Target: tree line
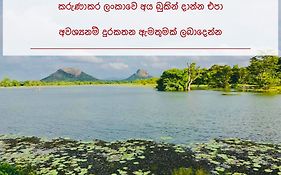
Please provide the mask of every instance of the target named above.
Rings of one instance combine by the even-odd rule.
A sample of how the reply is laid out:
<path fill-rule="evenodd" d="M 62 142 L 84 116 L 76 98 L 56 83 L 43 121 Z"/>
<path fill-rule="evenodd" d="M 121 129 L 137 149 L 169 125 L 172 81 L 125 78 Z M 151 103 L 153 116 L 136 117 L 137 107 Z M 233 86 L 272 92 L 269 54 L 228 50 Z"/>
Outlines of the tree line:
<path fill-rule="evenodd" d="M 113 81 L 107 80 L 109 81 L 103 80 L 105 81 L 100 80 L 96 81 L 59 81 L 49 82 L 36 80 L 32 80 L 22 81 L 12 80 L 9 78 L 5 78 L 1 81 L 0 82 L 0 87 L 27 87 L 46 86 L 70 86 L 89 85 L 93 85 L 112 84 L 124 84 L 143 85 L 155 85 L 158 78 L 143 79 L 139 80 L 125 81 L 122 80 L 118 81 Z"/>
<path fill-rule="evenodd" d="M 209 68 L 201 68 L 194 63 L 188 63 L 186 69 L 171 69 L 164 71 L 160 78 L 157 82 L 157 89 L 161 91 L 191 91 L 191 85 L 205 85 L 211 88 L 222 88 L 227 89 L 231 88 L 256 89 L 262 89 L 266 90 L 277 86 L 281 86 L 281 58 L 276 56 L 257 56 L 250 59 L 250 64 L 246 67 L 240 67 L 236 65 L 232 67 L 228 65 L 213 65 Z"/>
<path fill-rule="evenodd" d="M 4 78 L 0 83 L 0 87 L 41 86 L 60 86 L 83 85 L 110 84 L 124 84 L 147 85 L 152 85 L 156 84 L 156 88 L 160 91 L 190 91 L 192 87 L 204 85 L 210 88 L 219 88 L 228 89 L 233 88 L 246 90 L 253 89 L 258 89 L 267 90 L 279 86 L 281 92 L 281 58 L 276 56 L 257 56 L 250 59 L 250 64 L 246 67 L 242 67 L 235 65 L 232 67 L 228 65 L 213 65 L 209 68 L 202 68 L 196 65 L 196 63 L 188 63 L 186 68 L 180 69 L 175 68 L 164 71 L 159 79 L 155 78 L 131 81 L 82 81 L 75 81 L 71 82 L 67 81 L 52 82 L 36 81 L 22 81 L 12 80 L 8 78 Z"/>

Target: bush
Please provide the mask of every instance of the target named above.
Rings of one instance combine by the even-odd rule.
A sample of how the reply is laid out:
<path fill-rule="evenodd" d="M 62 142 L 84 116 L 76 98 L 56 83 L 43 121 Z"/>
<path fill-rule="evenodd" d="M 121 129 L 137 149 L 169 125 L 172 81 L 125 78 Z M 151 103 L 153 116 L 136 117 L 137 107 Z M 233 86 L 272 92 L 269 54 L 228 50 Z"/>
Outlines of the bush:
<path fill-rule="evenodd" d="M 25 168 L 21 168 L 11 165 L 7 163 L 0 163 L 0 175 L 35 175 L 35 173 L 33 172 L 31 167 L 29 166 Z"/>

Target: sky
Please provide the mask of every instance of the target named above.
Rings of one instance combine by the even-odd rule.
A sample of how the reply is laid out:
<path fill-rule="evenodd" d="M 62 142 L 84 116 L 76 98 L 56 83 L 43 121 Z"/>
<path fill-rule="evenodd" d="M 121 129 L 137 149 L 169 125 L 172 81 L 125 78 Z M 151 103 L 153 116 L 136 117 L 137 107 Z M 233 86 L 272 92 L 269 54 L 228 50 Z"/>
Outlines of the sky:
<path fill-rule="evenodd" d="M 45 57 L 3 57 L 1 48 L 0 61 L 0 80 L 6 77 L 19 80 L 39 80 L 61 68 L 68 67 L 72 67 L 77 68 L 99 79 L 121 79 L 126 78 L 137 71 L 137 69 L 144 69 L 154 76 L 160 76 L 164 70 L 172 68 L 181 68 L 185 67 L 187 62 L 195 62 L 202 67 L 209 67 L 214 64 L 224 64 L 233 65 L 237 64 L 241 66 L 248 66 L 250 57 L 232 57 L 228 56 L 226 57 L 218 56 L 182 57 L 161 57 L 153 56 L 149 57 L 139 56 L 126 56 L 96 57 L 98 56 L 82 57 L 55 57 L 51 56 Z M 0 0 L 1 24 L 0 31 L 1 43 L 0 45 L 2 49 L 2 0 Z M 279 34 L 280 34 L 280 29 L 281 21 L 279 18 Z M 281 37 L 279 35 L 278 41 L 281 41 Z M 279 10 L 281 6 L 281 3 L 279 3 Z M 280 9 L 279 11 L 279 16 L 280 18 Z"/>

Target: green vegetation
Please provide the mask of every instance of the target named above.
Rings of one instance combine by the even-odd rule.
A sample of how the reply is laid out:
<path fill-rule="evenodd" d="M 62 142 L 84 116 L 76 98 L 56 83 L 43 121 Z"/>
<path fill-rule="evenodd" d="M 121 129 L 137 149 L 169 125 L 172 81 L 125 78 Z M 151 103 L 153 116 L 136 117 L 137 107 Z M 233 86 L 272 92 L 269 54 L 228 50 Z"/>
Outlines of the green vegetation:
<path fill-rule="evenodd" d="M 0 82 L 0 86 L 3 87 L 16 87 L 21 86 L 21 82 L 14 80 L 10 80 L 9 78 L 5 78 Z"/>
<path fill-rule="evenodd" d="M 172 174 L 173 175 L 208 175 L 208 173 L 206 173 L 206 171 L 202 169 L 194 170 L 191 168 L 180 168 L 175 170 L 174 170 Z"/>
<path fill-rule="evenodd" d="M 22 168 L 11 165 L 7 163 L 0 163 L 0 175 L 34 175 L 36 174 L 32 171 L 31 167 Z"/>
<path fill-rule="evenodd" d="M 85 175 L 153 175 L 171 175 L 173 170 L 187 165 L 195 169 L 199 169 L 199 165 L 194 159 L 194 155 L 190 149 L 176 145 L 164 143 L 158 143 L 146 140 L 130 140 L 124 141 L 106 142 L 99 140 L 95 140 L 87 142 L 58 138 L 60 139 L 49 140 L 31 137 L 0 136 L 0 161 L 11 163 L 21 167 L 27 164 L 32 166 L 38 175 L 74 174 Z"/>
<path fill-rule="evenodd" d="M 144 79 L 140 80 L 128 81 L 86 81 L 57 81 L 53 82 L 39 81 L 22 81 L 12 80 L 8 78 L 4 78 L 1 82 L 0 80 L 0 87 L 25 87 L 44 86 L 70 86 L 89 85 L 108 85 L 112 84 L 127 85 L 156 85 L 157 78 Z"/>
<path fill-rule="evenodd" d="M 211 174 L 232 175 L 240 175 L 244 174 L 257 175 L 281 175 L 281 144 L 274 144 L 260 143 L 233 138 L 227 139 L 216 139 L 206 143 L 196 144 L 191 147 L 160 142 L 160 143 L 147 140 L 131 140 L 108 142 L 99 140 L 85 141 L 79 141 L 63 138 L 48 140 L 35 137 L 18 137 L 14 136 L 0 135 L 0 162 L 6 162 L 10 164 L 1 164 L 0 169 L 0 175 L 31 175 L 35 173 L 39 175 L 62 175 L 69 174 L 92 175 L 172 175 L 207 175 Z M 29 168 L 19 168 L 24 167 L 30 164 Z M 32 172 L 30 167 L 34 167 Z"/>
<path fill-rule="evenodd" d="M 197 67 L 195 63 L 191 63 L 193 64 L 188 64 L 188 68 L 182 70 L 180 69 L 172 69 L 165 71 L 164 72 L 161 77 L 157 82 L 157 89 L 161 91 L 189 91 L 191 90 L 191 86 L 194 81 L 201 76 L 202 72 L 202 70 L 198 67 Z"/>
<path fill-rule="evenodd" d="M 212 167 L 210 171 L 212 174 L 235 175 L 249 174 L 250 175 L 264 175 L 268 174 L 273 175 L 281 175 L 281 145 L 275 144 L 259 143 L 253 142 L 249 140 L 243 140 L 232 138 L 229 139 L 216 139 L 211 141 L 207 143 L 200 144 L 193 148 L 193 151 L 196 152 L 195 158 L 199 161 L 205 161 L 209 162 L 208 166 Z"/>
<path fill-rule="evenodd" d="M 233 88 L 244 91 L 276 91 L 280 92 L 281 86 L 281 58 L 274 56 L 264 56 L 260 57 L 255 57 L 251 58 L 249 67 L 240 67 L 237 65 L 231 67 L 228 65 L 212 65 L 209 69 L 197 67 L 195 63 L 189 64 L 187 68 L 183 69 L 172 69 L 164 71 L 160 78 L 157 82 L 157 89 L 161 91 L 191 91 L 192 84 L 197 86 L 204 85 L 213 88 L 228 89 Z"/>
<path fill-rule="evenodd" d="M 251 58 L 249 67 L 240 67 L 236 65 L 232 67 L 228 65 L 214 65 L 209 68 L 200 68 L 194 63 L 188 64 L 186 69 L 176 69 L 176 68 L 164 71 L 160 78 L 161 79 L 155 78 L 134 80 L 118 81 L 105 81 L 101 80 L 89 81 L 18 81 L 5 78 L 0 82 L 0 87 L 22 87 L 45 86 L 66 86 L 89 85 L 137 85 L 135 86 L 144 85 L 155 86 L 160 91 L 189 91 L 192 89 L 213 89 L 228 90 L 232 88 L 241 91 L 279 93 L 281 92 L 281 58 L 274 56 L 266 56 L 258 57 L 259 56 Z"/>

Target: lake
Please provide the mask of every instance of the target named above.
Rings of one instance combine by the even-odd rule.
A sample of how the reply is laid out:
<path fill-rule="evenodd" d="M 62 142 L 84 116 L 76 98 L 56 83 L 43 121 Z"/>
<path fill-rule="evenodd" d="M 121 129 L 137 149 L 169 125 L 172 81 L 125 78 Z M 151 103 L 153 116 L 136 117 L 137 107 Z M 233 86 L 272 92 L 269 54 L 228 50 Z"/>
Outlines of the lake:
<path fill-rule="evenodd" d="M 108 141 L 119 140 L 123 140 L 132 138 L 151 139 L 158 141 L 163 140 L 169 142 L 183 144 L 202 142 L 208 141 L 213 138 L 224 138 L 235 137 L 260 141 L 281 143 L 281 95 L 270 96 L 251 93 L 239 93 L 236 95 L 222 95 L 222 92 L 214 91 L 192 91 L 191 93 L 169 92 L 159 92 L 151 88 L 114 86 L 94 86 L 92 87 L 81 86 L 77 87 L 60 87 L 0 89 L 0 134 L 32 135 L 49 138 L 60 137 L 65 137 L 82 140 L 99 139 Z"/>

